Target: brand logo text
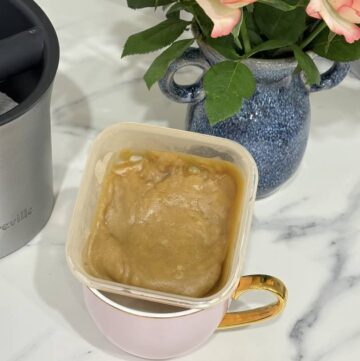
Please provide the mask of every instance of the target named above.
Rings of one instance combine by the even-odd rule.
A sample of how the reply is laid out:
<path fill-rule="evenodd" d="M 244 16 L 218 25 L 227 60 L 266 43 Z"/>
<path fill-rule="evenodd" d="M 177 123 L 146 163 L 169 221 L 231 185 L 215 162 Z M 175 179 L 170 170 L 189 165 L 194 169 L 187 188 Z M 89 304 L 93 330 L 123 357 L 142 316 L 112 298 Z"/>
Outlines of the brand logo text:
<path fill-rule="evenodd" d="M 15 226 L 19 223 L 23 221 L 29 217 L 32 213 L 32 207 L 28 207 L 30 208 L 26 208 L 17 214 L 14 218 L 7 222 L 2 224 L 0 222 L 0 229 L 4 231 L 5 231 Z"/>

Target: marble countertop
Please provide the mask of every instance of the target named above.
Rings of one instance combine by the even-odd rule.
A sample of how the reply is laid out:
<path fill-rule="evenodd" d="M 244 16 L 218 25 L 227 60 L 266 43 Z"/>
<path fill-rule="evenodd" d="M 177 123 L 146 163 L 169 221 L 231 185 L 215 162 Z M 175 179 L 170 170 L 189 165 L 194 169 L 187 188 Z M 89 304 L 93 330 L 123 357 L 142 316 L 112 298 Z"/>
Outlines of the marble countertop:
<path fill-rule="evenodd" d="M 67 230 L 90 142 L 101 129 L 117 122 L 132 121 L 164 125 L 177 128 L 184 128 L 185 106 L 171 102 L 161 95 L 157 86 L 149 93 L 141 78 L 152 56 L 121 59 L 121 49 L 128 35 L 155 24 L 161 17 L 161 12 L 128 10 L 124 0 L 38 0 L 56 27 L 61 44 L 62 56 L 53 96 L 52 111 L 53 150 L 56 202 L 50 221 L 40 234 L 27 246 L 0 261 L 0 361 L 84 361 L 138 360 L 132 356 L 118 350 L 107 341 L 98 330 L 85 309 L 80 285 L 67 268 L 64 246 Z M 312 94 L 312 123 L 310 139 L 303 163 L 295 178 L 283 189 L 268 199 L 256 203 L 254 221 L 244 273 L 266 273 L 279 277 L 287 284 L 289 291 L 288 305 L 282 317 L 269 323 L 227 332 L 218 332 L 201 348 L 182 360 L 227 361 L 233 360 L 254 361 L 358 361 L 360 357 L 360 171 L 359 163 L 360 145 L 360 81 L 350 76 L 334 90 Z M 244 300 L 252 305 L 260 299 L 255 295 Z"/>

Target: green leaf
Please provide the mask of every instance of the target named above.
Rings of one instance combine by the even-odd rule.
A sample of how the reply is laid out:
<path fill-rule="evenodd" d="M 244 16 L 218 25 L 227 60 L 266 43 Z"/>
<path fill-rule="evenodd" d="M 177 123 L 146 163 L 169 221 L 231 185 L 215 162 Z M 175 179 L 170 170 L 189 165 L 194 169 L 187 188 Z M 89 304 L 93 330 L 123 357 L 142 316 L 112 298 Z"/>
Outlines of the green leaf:
<path fill-rule="evenodd" d="M 180 19 L 180 11 L 175 12 L 167 13 L 166 14 L 166 18 L 171 19 Z"/>
<path fill-rule="evenodd" d="M 180 15 L 180 11 L 183 9 L 183 5 L 180 3 L 176 3 L 172 5 L 167 12 L 166 15 L 167 18 L 175 18 L 179 19 Z"/>
<path fill-rule="evenodd" d="M 194 39 L 184 39 L 186 40 L 181 40 L 173 43 L 172 45 L 156 58 L 150 67 L 144 75 L 144 79 L 149 90 L 152 86 L 152 85 L 161 79 L 164 75 L 170 63 L 177 58 L 181 56 L 186 49 L 193 43 Z"/>
<path fill-rule="evenodd" d="M 252 3 L 248 5 L 247 4 L 247 8 L 248 12 L 253 13 L 254 9 L 254 4 Z"/>
<path fill-rule="evenodd" d="M 299 46 L 293 44 L 292 48 L 294 52 L 295 57 L 298 62 L 299 67 L 304 71 L 308 84 L 320 84 L 320 75 L 319 71 L 314 62 L 309 55 L 302 50 Z"/>
<path fill-rule="evenodd" d="M 290 11 L 295 9 L 299 6 L 296 4 L 297 5 L 292 5 L 282 0 L 258 0 L 259 3 L 262 3 L 278 9 L 284 11 Z M 255 7 L 256 9 L 256 6 Z"/>
<path fill-rule="evenodd" d="M 255 80 L 252 73 L 249 68 L 240 62 L 225 61 L 215 65 L 208 70 L 204 77 L 204 88 L 206 93 L 205 108 L 210 124 L 214 125 L 218 122 L 232 116 L 240 110 L 244 98 L 250 98 L 254 93 L 256 86 Z"/>
<path fill-rule="evenodd" d="M 256 4 L 254 11 L 254 17 L 260 31 L 263 34 L 269 39 L 273 40 L 274 39 L 288 40 L 295 42 L 301 37 L 306 27 L 306 13 L 303 8 L 297 8 L 291 11 L 284 11 L 261 4 Z"/>
<path fill-rule="evenodd" d="M 185 9 L 193 14 L 197 24 L 201 31 L 201 33 L 207 37 L 210 37 L 213 27 L 213 23 L 210 19 L 205 13 L 199 5 L 193 5 Z"/>
<path fill-rule="evenodd" d="M 212 38 L 210 37 L 205 39 L 205 42 L 226 58 L 232 60 L 237 60 L 241 57 L 237 53 L 234 47 L 234 42 L 232 34 L 227 36 L 216 38 Z"/>
<path fill-rule="evenodd" d="M 250 29 L 248 29 L 248 33 L 250 42 L 253 46 L 256 46 L 262 43 L 264 40 L 258 33 Z"/>
<path fill-rule="evenodd" d="M 244 19 L 241 25 L 240 32 L 241 37 L 244 48 L 245 53 L 250 51 L 251 49 L 251 45 L 248 33 L 246 19 Z M 243 17 L 245 17 L 244 15 Z"/>
<path fill-rule="evenodd" d="M 269 40 L 253 48 L 249 53 L 245 54 L 245 57 L 250 57 L 257 53 L 264 51 L 272 50 L 281 48 L 286 47 L 292 44 L 292 42 L 288 40 Z"/>
<path fill-rule="evenodd" d="M 325 52 L 327 53 L 329 49 L 331 43 L 334 38 L 335 38 L 336 35 L 337 34 L 330 31 L 328 36 L 328 40 L 325 48 Z"/>
<path fill-rule="evenodd" d="M 235 45 L 240 49 L 242 49 L 242 45 L 239 38 L 241 26 L 243 21 L 243 15 L 240 20 L 233 29 L 231 33 L 232 33 L 234 40 Z"/>
<path fill-rule="evenodd" d="M 176 19 L 167 19 L 161 23 L 151 28 L 133 35 L 128 38 L 125 44 L 123 52 L 122 57 L 129 55 L 138 54 L 142 54 L 154 51 L 160 49 L 169 45 L 177 39 L 183 32 L 189 24 L 188 22 L 182 20 Z"/>
<path fill-rule="evenodd" d="M 360 41 L 357 41 L 351 44 L 346 42 L 343 36 L 336 35 L 331 42 L 328 47 L 329 31 L 327 28 L 325 32 L 324 30 L 310 45 L 309 48 L 319 55 L 323 57 L 334 61 L 343 62 L 354 61 L 360 59 Z"/>
<path fill-rule="evenodd" d="M 134 9 L 140 9 L 150 7 L 156 7 L 169 4 L 174 2 L 177 0 L 127 0 L 127 4 L 129 8 Z"/>
<path fill-rule="evenodd" d="M 252 46 L 255 46 L 260 44 L 264 41 L 260 35 L 259 34 L 259 30 L 254 18 L 254 11 L 252 12 L 247 11 L 249 12 L 244 12 L 244 16 L 246 16 L 246 23 L 248 30 L 249 39 Z"/>

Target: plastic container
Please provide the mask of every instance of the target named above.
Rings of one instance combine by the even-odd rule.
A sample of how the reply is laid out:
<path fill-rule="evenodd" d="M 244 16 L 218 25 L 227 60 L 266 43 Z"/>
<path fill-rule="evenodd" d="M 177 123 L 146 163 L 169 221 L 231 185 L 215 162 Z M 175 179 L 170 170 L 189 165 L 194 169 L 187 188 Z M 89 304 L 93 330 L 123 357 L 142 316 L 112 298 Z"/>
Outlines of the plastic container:
<path fill-rule="evenodd" d="M 241 275 L 256 195 L 258 175 L 255 162 L 247 150 L 237 143 L 220 138 L 196 133 L 133 123 L 122 123 L 106 129 L 95 139 L 88 158 L 70 226 L 66 248 L 67 261 L 71 270 L 81 283 L 88 287 L 108 292 L 186 308 L 204 309 L 229 299 L 238 285 Z M 87 273 L 83 265 L 83 250 L 87 243 L 94 220 L 96 210 L 100 192 L 108 164 L 113 154 L 128 148 L 136 150 L 176 151 L 210 158 L 215 157 L 232 162 L 242 172 L 244 179 L 244 189 L 236 226 L 237 230 L 237 237 L 230 247 L 226 258 L 221 285 L 216 293 L 202 298 L 185 297 L 122 284 L 94 277 Z"/>

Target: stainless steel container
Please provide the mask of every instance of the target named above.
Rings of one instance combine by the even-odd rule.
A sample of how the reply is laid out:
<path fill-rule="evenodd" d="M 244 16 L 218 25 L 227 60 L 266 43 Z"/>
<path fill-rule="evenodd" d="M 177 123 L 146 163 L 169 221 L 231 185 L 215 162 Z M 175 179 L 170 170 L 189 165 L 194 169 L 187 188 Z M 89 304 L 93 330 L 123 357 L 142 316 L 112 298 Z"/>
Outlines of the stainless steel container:
<path fill-rule="evenodd" d="M 0 92 L 5 93 L 20 105 L 0 116 L 0 257 L 4 257 L 26 244 L 43 228 L 50 216 L 53 204 L 52 159 L 50 124 L 50 100 L 53 81 L 57 70 L 59 58 L 59 47 L 55 30 L 46 16 L 38 6 L 31 0 L 0 0 L 0 44 L 10 45 L 19 38 L 15 34 L 25 34 L 25 36 L 40 36 L 42 41 L 38 48 L 32 45 L 27 49 L 30 43 L 27 38 L 21 47 L 21 42 L 0 53 L 0 64 L 8 56 L 8 64 L 0 72 Z M 11 40 L 2 42 L 3 38 Z"/>

